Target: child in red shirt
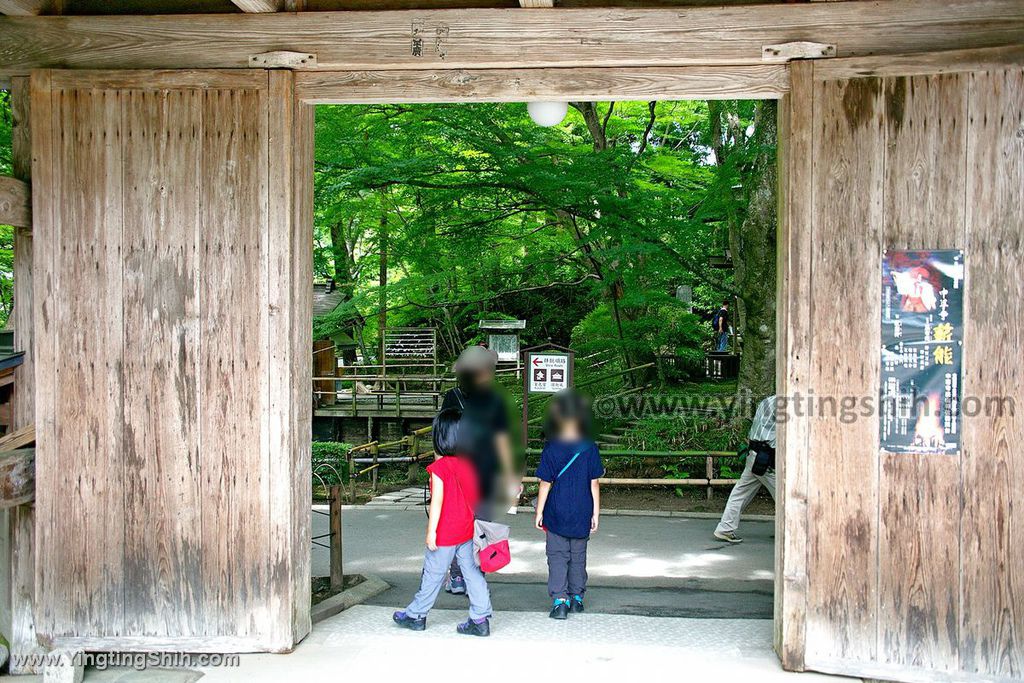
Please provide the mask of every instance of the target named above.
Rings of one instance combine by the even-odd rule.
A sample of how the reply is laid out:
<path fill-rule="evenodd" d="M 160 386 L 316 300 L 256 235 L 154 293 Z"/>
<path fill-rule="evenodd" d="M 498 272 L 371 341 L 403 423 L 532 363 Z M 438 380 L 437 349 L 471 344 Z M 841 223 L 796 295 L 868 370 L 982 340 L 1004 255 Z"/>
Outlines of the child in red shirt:
<path fill-rule="evenodd" d="M 405 610 L 394 612 L 393 619 L 398 625 L 416 631 L 425 630 L 427 613 L 433 607 L 452 561 L 456 560 L 465 580 L 470 602 L 469 620 L 457 626 L 458 633 L 488 637 L 491 606 L 487 581 L 475 560 L 473 547 L 474 525 L 474 511 L 479 501 L 479 488 L 475 470 L 471 462 L 456 454 L 461 410 L 445 409 L 433 421 L 433 437 L 436 459 L 427 469 L 430 476 L 431 497 L 426 538 L 426 548 L 420 588 Z"/>

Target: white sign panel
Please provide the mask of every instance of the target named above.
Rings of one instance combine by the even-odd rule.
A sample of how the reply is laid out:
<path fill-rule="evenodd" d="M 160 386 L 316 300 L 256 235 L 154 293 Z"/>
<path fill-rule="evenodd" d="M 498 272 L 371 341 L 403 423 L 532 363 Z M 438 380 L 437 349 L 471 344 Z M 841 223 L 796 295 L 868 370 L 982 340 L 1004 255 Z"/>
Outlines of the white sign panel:
<path fill-rule="evenodd" d="M 569 358 L 568 354 L 552 353 L 538 353 L 529 355 L 529 379 L 528 390 L 532 393 L 555 393 L 567 389 L 569 385 Z"/>

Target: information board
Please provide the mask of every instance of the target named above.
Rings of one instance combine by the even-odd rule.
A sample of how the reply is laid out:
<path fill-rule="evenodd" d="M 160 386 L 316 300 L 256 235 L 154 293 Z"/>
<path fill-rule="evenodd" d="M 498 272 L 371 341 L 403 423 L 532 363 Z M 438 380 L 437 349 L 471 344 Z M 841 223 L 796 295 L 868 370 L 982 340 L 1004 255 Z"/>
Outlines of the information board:
<path fill-rule="evenodd" d="M 961 434 L 964 257 L 961 250 L 934 250 L 930 251 L 888 251 L 883 255 L 881 325 L 880 447 L 886 452 L 950 454 L 959 453 Z"/>

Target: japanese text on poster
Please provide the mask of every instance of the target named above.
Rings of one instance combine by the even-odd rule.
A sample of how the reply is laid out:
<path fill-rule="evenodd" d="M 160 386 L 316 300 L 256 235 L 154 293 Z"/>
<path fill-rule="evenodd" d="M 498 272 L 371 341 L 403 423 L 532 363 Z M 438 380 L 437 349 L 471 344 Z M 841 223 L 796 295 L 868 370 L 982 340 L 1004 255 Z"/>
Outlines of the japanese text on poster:
<path fill-rule="evenodd" d="M 960 451 L 962 374 L 963 310 L 963 252 L 958 250 L 889 251 L 884 254 L 882 273 L 880 445 L 885 452 L 955 454 Z"/>

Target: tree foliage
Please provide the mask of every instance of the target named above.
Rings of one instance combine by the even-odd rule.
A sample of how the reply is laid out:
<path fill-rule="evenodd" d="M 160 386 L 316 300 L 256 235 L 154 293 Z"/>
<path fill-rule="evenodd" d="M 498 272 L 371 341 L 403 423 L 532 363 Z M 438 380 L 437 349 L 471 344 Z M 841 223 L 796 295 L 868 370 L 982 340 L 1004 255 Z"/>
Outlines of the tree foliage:
<path fill-rule="evenodd" d="M 730 229 L 743 223 L 747 210 L 746 181 L 757 153 L 751 140 L 759 108 L 754 102 L 705 103 L 697 102 L 574 103 L 564 123 L 547 129 L 532 124 L 523 105 L 493 104 L 334 106 L 317 108 L 316 199 L 316 275 L 334 278 L 346 298 L 333 314 L 316 320 L 316 335 L 355 327 L 371 355 L 376 325 L 370 323 L 384 307 L 389 325 L 436 325 L 450 354 L 475 337 L 478 319 L 496 313 L 528 320 L 525 344 L 550 340 L 588 350 L 614 349 L 625 362 L 636 363 L 667 353 L 695 362 L 711 334 L 704 321 L 722 297 L 737 293 L 731 271 L 709 267 L 709 256 L 722 256 L 730 243 Z M 674 295 L 680 284 L 693 287 L 696 312 L 692 314 Z M 387 253 L 386 293 L 381 299 L 380 253 Z"/>

